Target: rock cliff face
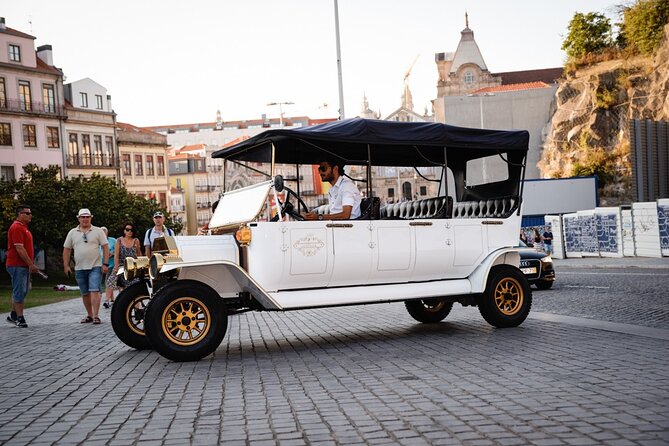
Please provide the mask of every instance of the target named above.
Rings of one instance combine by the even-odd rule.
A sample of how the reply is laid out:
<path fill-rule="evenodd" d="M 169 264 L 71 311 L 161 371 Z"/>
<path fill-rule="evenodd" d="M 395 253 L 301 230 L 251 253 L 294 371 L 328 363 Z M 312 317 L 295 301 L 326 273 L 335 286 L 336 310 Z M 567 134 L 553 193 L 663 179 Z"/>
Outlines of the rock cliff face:
<path fill-rule="evenodd" d="M 580 69 L 573 73 L 568 73 L 556 92 L 555 111 L 547 130 L 541 159 L 537 165 L 543 178 L 555 178 L 597 174 L 600 181 L 600 202 L 602 206 L 624 204 L 632 201 L 630 159 L 629 119 L 669 120 L 669 23 L 664 30 L 664 39 L 656 54 L 651 57 L 638 57 L 606 61 Z"/>

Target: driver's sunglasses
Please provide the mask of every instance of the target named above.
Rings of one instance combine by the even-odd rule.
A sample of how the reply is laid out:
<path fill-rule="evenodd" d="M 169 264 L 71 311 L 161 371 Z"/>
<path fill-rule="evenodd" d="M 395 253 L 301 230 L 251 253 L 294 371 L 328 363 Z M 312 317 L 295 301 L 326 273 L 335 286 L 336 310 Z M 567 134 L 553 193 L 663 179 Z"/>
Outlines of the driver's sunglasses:
<path fill-rule="evenodd" d="M 320 165 L 318 169 L 320 173 L 321 172 L 326 172 L 328 170 L 329 166 L 325 165 Z"/>
<path fill-rule="evenodd" d="M 87 233 L 83 233 L 83 239 L 85 243 L 88 243 L 87 237 Z"/>

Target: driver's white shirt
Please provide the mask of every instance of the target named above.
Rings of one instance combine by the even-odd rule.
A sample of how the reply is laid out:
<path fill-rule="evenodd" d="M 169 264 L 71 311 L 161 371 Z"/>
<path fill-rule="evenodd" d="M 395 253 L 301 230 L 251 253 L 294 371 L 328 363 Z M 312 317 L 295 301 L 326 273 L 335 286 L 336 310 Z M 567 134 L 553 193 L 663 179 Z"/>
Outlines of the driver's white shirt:
<path fill-rule="evenodd" d="M 361 196 L 355 184 L 347 177 L 341 175 L 333 186 L 328 190 L 330 209 L 330 213 L 334 214 L 343 212 L 343 205 L 352 206 L 352 209 L 350 219 L 354 219 L 359 217 L 361 212 L 360 210 Z"/>

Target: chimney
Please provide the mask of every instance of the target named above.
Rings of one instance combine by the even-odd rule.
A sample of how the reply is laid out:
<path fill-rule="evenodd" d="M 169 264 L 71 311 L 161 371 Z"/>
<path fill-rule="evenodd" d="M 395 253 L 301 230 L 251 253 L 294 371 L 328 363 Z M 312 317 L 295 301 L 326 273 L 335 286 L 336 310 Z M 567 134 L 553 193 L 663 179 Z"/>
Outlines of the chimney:
<path fill-rule="evenodd" d="M 53 62 L 52 47 L 51 45 L 42 45 L 37 48 L 37 56 L 44 62 L 49 66 L 53 66 Z"/>
<path fill-rule="evenodd" d="M 3 31 L 3 33 L 6 29 L 5 19 L 4 17 L 0 17 L 0 31 Z"/>

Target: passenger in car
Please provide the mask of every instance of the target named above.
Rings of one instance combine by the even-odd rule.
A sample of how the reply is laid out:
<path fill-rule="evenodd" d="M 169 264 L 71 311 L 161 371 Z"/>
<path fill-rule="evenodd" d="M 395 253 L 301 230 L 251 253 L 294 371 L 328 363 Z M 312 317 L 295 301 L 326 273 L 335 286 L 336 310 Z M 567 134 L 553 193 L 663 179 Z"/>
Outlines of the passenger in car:
<path fill-rule="evenodd" d="M 360 209 L 361 197 L 360 193 L 352 180 L 344 175 L 344 168 L 340 161 L 330 160 L 326 160 L 319 163 L 319 173 L 322 182 L 329 182 L 331 187 L 328 193 L 330 210 L 330 214 L 319 214 L 315 212 L 310 212 L 302 215 L 307 220 L 342 220 L 355 219 L 360 216 Z"/>

